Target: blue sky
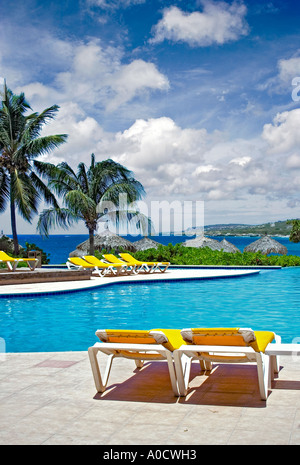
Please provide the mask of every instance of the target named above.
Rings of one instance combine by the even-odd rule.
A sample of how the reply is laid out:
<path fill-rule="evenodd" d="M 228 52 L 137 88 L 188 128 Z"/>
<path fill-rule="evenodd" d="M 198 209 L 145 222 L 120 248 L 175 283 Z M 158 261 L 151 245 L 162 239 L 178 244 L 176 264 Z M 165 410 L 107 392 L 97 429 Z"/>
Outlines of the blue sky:
<path fill-rule="evenodd" d="M 75 167 L 81 161 L 88 163 L 92 151 L 99 161 L 110 157 L 130 168 L 145 187 L 148 201 L 205 201 L 205 223 L 256 223 L 299 217 L 300 152 L 300 117 L 298 79 L 300 85 L 300 5 L 298 1 L 274 0 L 269 1 L 153 0 L 68 0 L 57 1 L 8 0 L 0 2 L 0 78 L 6 78 L 9 87 L 15 92 L 24 91 L 34 111 L 40 111 L 50 105 L 57 104 L 61 107 L 56 120 L 47 126 L 45 133 L 69 133 L 68 143 L 46 159 L 56 163 L 65 160 Z M 8 211 L 0 216 L 1 228 L 9 234 L 9 215 Z M 19 232 L 35 232 L 35 223 L 29 225 L 19 219 Z M 71 232 L 85 232 L 84 226 Z"/>

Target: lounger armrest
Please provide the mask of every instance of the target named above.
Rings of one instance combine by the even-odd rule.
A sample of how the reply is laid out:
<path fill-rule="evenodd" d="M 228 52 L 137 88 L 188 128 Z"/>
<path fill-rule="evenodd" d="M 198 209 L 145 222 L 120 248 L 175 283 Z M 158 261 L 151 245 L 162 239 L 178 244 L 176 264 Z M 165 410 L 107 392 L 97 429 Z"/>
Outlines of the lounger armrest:
<path fill-rule="evenodd" d="M 242 346 L 225 346 L 203 345 L 195 345 L 189 344 L 191 345 L 182 345 L 177 351 L 182 353 L 195 352 L 206 353 L 210 352 L 219 353 L 243 353 L 248 354 L 248 353 L 252 354 L 256 352 L 254 350 L 252 347 Z"/>
<path fill-rule="evenodd" d="M 100 349 L 98 350 L 104 349 L 117 350 L 136 351 L 136 352 L 141 351 L 155 351 L 162 354 L 168 352 L 172 353 L 162 345 L 160 344 L 142 344 L 120 343 L 112 343 L 96 342 L 93 347 L 95 349 Z"/>
<path fill-rule="evenodd" d="M 269 343 L 265 351 L 265 354 L 270 355 L 300 355 L 300 344 L 292 344 L 294 343 L 288 344 L 283 344 Z"/>

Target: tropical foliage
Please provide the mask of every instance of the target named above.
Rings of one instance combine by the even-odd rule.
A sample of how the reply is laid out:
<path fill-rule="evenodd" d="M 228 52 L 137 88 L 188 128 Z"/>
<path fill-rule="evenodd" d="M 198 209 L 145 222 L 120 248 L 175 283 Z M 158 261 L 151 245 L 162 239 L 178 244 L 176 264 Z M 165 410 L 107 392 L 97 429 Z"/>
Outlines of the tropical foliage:
<path fill-rule="evenodd" d="M 34 215 L 38 213 L 38 206 L 41 200 L 54 206 L 58 206 L 54 195 L 39 177 L 35 159 L 51 151 L 65 142 L 67 138 L 66 134 L 40 136 L 43 127 L 49 120 L 53 119 L 59 107 L 55 105 L 46 109 L 40 113 L 27 113 L 31 108 L 25 98 L 24 92 L 16 96 L 5 84 L 0 111 L 0 213 L 5 211 L 8 205 L 10 205 L 11 224 L 14 244 L 14 253 L 18 256 L 19 250 L 16 221 L 16 209 L 26 221 L 31 222 Z"/>
<path fill-rule="evenodd" d="M 67 228 L 80 220 L 84 221 L 89 233 L 90 254 L 94 254 L 94 234 L 97 228 L 99 221 L 112 218 L 116 222 L 128 221 L 136 212 L 125 209 L 120 205 L 120 194 L 126 194 L 126 206 L 142 198 L 144 194 L 143 186 L 136 180 L 128 169 L 110 159 L 96 163 L 94 154 L 91 154 L 91 165 L 87 168 L 83 162 L 79 164 L 76 172 L 65 161 L 56 166 L 48 163 L 38 163 L 38 167 L 40 174 L 48 178 L 48 187 L 63 198 L 63 207 L 55 206 L 43 211 L 39 217 L 38 228 L 40 233 L 47 236 L 51 228 L 55 226 Z"/>
<path fill-rule="evenodd" d="M 213 251 L 207 247 L 203 248 L 197 248 L 185 247 L 179 244 L 174 245 L 170 244 L 167 246 L 160 246 L 156 249 L 149 249 L 144 251 L 136 252 L 133 256 L 142 261 L 168 261 L 172 264 L 177 265 L 187 265 L 238 266 L 280 266 L 284 267 L 289 266 L 300 266 L 300 257 L 288 255 L 283 256 L 273 255 L 266 256 L 261 253 L 252 253 L 248 252 L 238 253 L 231 253 L 219 251 Z"/>

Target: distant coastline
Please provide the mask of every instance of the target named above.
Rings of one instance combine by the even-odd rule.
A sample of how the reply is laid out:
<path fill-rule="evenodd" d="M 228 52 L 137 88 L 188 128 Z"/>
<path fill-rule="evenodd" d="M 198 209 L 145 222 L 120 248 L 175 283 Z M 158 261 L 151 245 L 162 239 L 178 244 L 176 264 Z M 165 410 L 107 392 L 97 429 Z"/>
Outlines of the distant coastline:
<path fill-rule="evenodd" d="M 209 225 L 204 227 L 204 234 L 211 236 L 237 236 L 246 237 L 244 236 L 253 237 L 267 235 L 274 237 L 289 237 L 292 226 L 285 221 L 281 221 L 265 223 L 257 225 L 239 224 L 221 224 Z M 187 230 L 190 235 L 194 228 L 189 228 L 191 229 Z"/>

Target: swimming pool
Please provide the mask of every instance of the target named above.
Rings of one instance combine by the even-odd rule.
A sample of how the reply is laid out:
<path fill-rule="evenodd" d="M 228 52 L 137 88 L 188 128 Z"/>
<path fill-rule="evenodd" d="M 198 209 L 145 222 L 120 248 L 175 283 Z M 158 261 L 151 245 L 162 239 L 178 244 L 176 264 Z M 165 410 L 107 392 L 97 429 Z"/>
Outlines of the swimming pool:
<path fill-rule="evenodd" d="M 172 328 L 222 326 L 249 327 L 256 329 L 272 330 L 281 335 L 284 342 L 289 343 L 296 337 L 300 337 L 300 268 L 283 268 L 285 269 L 262 271 L 257 275 L 242 278 L 209 280 L 193 280 L 143 283 L 137 284 L 115 284 L 110 286 L 69 294 L 6 298 L 0 299 L 0 337 L 4 339 L 7 352 L 40 352 L 85 350 L 96 342 L 95 331 L 99 328 L 132 329 Z"/>

